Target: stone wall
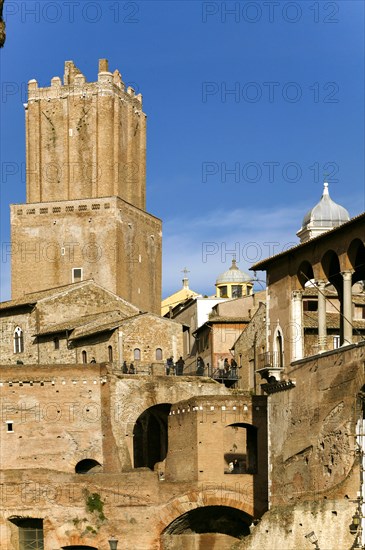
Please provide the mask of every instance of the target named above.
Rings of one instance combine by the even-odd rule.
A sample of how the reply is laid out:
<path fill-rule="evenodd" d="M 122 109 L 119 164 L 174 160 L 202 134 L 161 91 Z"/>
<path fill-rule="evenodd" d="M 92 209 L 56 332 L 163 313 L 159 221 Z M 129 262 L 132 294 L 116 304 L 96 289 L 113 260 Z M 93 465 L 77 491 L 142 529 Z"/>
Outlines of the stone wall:
<path fill-rule="evenodd" d="M 225 506 L 240 510 L 250 517 L 254 516 L 256 494 L 239 478 L 248 476 L 216 476 L 214 469 L 200 480 L 168 479 L 147 468 L 133 468 L 133 429 L 139 416 L 147 409 L 157 404 L 171 404 L 175 407 L 193 398 L 194 403 L 215 406 L 221 416 L 223 403 L 232 410 L 233 403 L 240 404 L 242 411 L 242 420 L 250 421 L 257 412 L 255 408 L 244 411 L 244 404 L 250 400 L 249 396 L 237 395 L 233 399 L 226 387 L 206 378 L 157 376 L 119 375 L 102 365 L 74 366 L 33 366 L 0 367 L 2 408 L 1 439 L 1 460 L 3 475 L 0 495 L 3 511 L 0 530 L 0 546 L 6 550 L 16 550 L 18 543 L 18 529 L 10 518 L 34 517 L 43 519 L 45 548 L 54 549 L 69 545 L 86 545 L 108 550 L 108 538 L 114 533 L 121 542 L 123 550 L 158 550 L 161 546 L 161 535 L 170 523 L 187 511 L 206 506 Z M 219 434 L 209 436 L 212 417 L 209 408 L 205 430 L 205 450 L 199 450 L 200 460 L 209 461 L 209 448 L 221 446 L 216 439 Z M 93 459 L 101 465 L 101 471 L 93 473 L 75 474 L 75 465 L 83 459 Z M 182 434 L 182 440 L 189 450 L 197 441 L 189 432 Z M 90 508 L 90 495 L 99 505 L 97 509 Z M 174 438 L 171 434 L 169 450 L 174 454 Z M 180 457 L 178 471 L 184 467 L 184 457 Z M 263 513 L 263 494 L 257 508 Z M 267 454 L 260 450 L 263 461 Z"/>
<path fill-rule="evenodd" d="M 314 545 L 306 536 L 313 532 L 318 541 L 318 548 L 325 550 L 347 550 L 353 547 L 355 536 L 350 533 L 349 527 L 352 522 L 352 517 L 356 510 L 356 504 L 345 500 L 321 500 L 316 502 L 301 503 L 294 506 L 275 507 L 264 515 L 258 525 L 251 529 L 251 535 L 240 542 L 232 544 L 231 550 L 257 550 L 258 548 L 274 550 L 313 550 Z"/>
<path fill-rule="evenodd" d="M 295 500 L 315 500 L 326 498 L 345 498 L 356 499 L 359 488 L 358 460 L 355 452 L 356 414 L 360 416 L 360 410 L 356 412 L 357 394 L 363 385 L 363 366 L 365 358 L 365 344 L 363 343 L 312 357 L 293 364 L 288 373 L 290 379 L 295 380 L 296 386 L 288 391 L 275 393 L 269 397 L 269 445 L 272 476 L 271 491 L 271 504 L 286 504 Z"/>

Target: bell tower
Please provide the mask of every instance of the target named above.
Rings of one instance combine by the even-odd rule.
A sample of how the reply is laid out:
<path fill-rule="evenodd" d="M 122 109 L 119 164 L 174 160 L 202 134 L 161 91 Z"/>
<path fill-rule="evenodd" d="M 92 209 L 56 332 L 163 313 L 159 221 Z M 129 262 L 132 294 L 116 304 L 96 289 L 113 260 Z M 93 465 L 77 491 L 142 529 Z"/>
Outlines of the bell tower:
<path fill-rule="evenodd" d="M 110 73 L 107 59 L 100 59 L 99 63 L 98 80 L 90 83 L 72 61 L 66 61 L 63 81 L 58 77 L 52 78 L 50 87 L 39 87 L 35 79 L 28 83 L 28 102 L 25 106 L 26 124 L 26 204 L 11 206 L 12 246 L 12 299 L 23 294 L 60 286 L 92 278 L 98 283 L 144 310 L 159 312 L 161 295 L 161 221 L 146 212 L 146 116 L 142 110 L 142 97 L 130 87 L 126 88 L 118 70 Z"/>

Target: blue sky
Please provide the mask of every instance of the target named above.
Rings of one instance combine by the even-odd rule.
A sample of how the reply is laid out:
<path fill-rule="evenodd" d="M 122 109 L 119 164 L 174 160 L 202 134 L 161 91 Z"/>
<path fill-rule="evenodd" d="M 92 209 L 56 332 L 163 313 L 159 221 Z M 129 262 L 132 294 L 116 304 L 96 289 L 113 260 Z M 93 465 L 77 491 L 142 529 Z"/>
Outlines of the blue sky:
<path fill-rule="evenodd" d="M 364 3 L 360 1 L 231 2 L 169 1 L 31 1 L 6 0 L 7 42 L 1 53 L 1 186 L 0 237 L 3 253 L 9 241 L 9 203 L 25 202 L 25 180 L 21 170 L 25 159 L 24 136 L 24 109 L 26 82 L 34 77 L 40 85 L 48 85 L 53 76 L 63 76 L 64 61 L 72 59 L 90 82 L 97 79 L 98 58 L 108 57 L 110 70 L 119 69 L 125 82 L 143 94 L 144 110 L 148 116 L 147 137 L 147 209 L 163 220 L 163 297 L 181 288 L 182 268 L 188 267 L 191 288 L 211 295 L 218 274 L 229 267 L 233 250 L 241 268 L 247 271 L 251 264 L 298 242 L 295 234 L 306 211 L 318 201 L 322 192 L 323 175 L 327 172 L 332 198 L 347 208 L 352 217 L 365 210 L 364 164 Z M 1 299 L 10 298 L 10 267 L 2 253 L 1 272 Z"/>

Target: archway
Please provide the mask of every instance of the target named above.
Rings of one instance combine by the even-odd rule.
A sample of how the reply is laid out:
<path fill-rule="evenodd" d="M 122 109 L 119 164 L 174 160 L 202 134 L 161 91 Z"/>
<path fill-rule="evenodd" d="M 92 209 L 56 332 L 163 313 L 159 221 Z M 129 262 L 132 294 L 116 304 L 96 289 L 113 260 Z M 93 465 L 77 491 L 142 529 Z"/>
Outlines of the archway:
<path fill-rule="evenodd" d="M 249 424 L 241 423 L 234 423 L 225 427 L 223 443 L 224 447 L 224 469 L 225 473 L 234 474 L 253 474 L 257 473 L 257 466 L 258 462 L 257 451 L 257 428 Z"/>
<path fill-rule="evenodd" d="M 83 459 L 76 464 L 75 469 L 75 473 L 81 474 L 92 473 L 100 472 L 102 467 L 100 463 L 95 460 L 91 459 Z"/>
<path fill-rule="evenodd" d="M 252 517 L 240 510 L 232 507 L 219 505 L 199 507 L 185 513 L 173 520 L 164 530 L 161 537 L 162 548 L 171 550 L 186 547 L 200 548 L 200 549 L 218 547 L 223 550 L 230 548 L 235 541 L 249 535 L 250 531 L 249 527 L 252 522 Z M 194 541 L 194 546 L 188 544 L 193 537 Z"/>
<path fill-rule="evenodd" d="M 133 444 L 134 468 L 147 467 L 153 470 L 155 464 L 162 461 L 166 458 L 168 447 L 168 416 L 171 408 L 171 404 L 159 404 L 151 407 L 144 411 L 138 418 L 135 424 L 133 432 Z"/>

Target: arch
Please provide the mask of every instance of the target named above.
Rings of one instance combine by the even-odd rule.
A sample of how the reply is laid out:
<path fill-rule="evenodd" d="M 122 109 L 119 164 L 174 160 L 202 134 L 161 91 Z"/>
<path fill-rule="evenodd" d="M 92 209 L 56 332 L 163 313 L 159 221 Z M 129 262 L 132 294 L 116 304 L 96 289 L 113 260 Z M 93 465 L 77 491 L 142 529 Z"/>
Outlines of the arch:
<path fill-rule="evenodd" d="M 302 288 L 304 289 L 307 284 L 308 287 L 308 282 L 314 279 L 314 275 L 313 268 L 309 261 L 305 260 L 304 260 L 299 266 L 297 273 L 298 280 Z"/>
<path fill-rule="evenodd" d="M 134 468 L 147 467 L 153 470 L 156 463 L 162 461 L 166 458 L 168 447 L 168 416 L 171 408 L 171 404 L 164 403 L 150 407 L 143 412 L 138 418 L 133 429 L 133 446 Z"/>
<path fill-rule="evenodd" d="M 162 348 L 156 348 L 155 357 L 156 361 L 161 361 L 163 359 L 163 355 Z"/>
<path fill-rule="evenodd" d="M 234 423 L 225 426 L 223 437 L 223 442 L 225 469 L 225 473 L 236 474 L 257 474 L 258 457 L 257 428 L 251 424 L 241 423 Z"/>
<path fill-rule="evenodd" d="M 110 344 L 108 347 L 108 360 L 109 362 L 113 362 L 113 348 Z"/>
<path fill-rule="evenodd" d="M 339 258 L 335 251 L 329 249 L 322 257 L 321 262 L 322 268 L 328 280 L 336 289 L 339 296 L 342 295 L 342 280 L 340 263 Z"/>
<path fill-rule="evenodd" d="M 232 536 L 239 539 L 250 534 L 249 526 L 252 522 L 252 518 L 247 514 L 236 508 L 220 505 L 205 506 L 198 507 L 183 514 L 170 523 L 163 531 L 163 535 L 195 534 L 204 533 L 219 533 Z"/>
<path fill-rule="evenodd" d="M 24 352 L 24 339 L 23 330 L 18 326 L 17 326 L 14 331 L 13 335 L 14 353 L 20 353 Z"/>
<path fill-rule="evenodd" d="M 134 361 L 140 361 L 141 359 L 141 350 L 139 348 L 135 348 L 134 351 Z"/>
<path fill-rule="evenodd" d="M 350 244 L 348 248 L 348 258 L 354 273 L 352 278 L 353 284 L 357 282 L 365 279 L 365 248 L 364 243 L 358 238 L 353 240 Z"/>
<path fill-rule="evenodd" d="M 160 537 L 171 523 L 185 513 L 201 507 L 216 506 L 226 506 L 243 512 L 248 519 L 249 523 L 253 521 L 254 517 L 260 517 L 265 510 L 261 510 L 259 514 L 254 508 L 252 492 L 249 489 L 245 490 L 245 486 L 239 485 L 239 490 L 232 490 L 227 485 L 226 490 L 222 491 L 221 486 L 217 483 L 217 491 L 213 490 L 212 485 L 209 485 L 209 490 L 199 492 L 195 491 L 188 492 L 176 498 L 171 500 L 160 509 L 159 516 L 160 519 L 156 525 L 158 539 L 154 541 L 157 547 L 160 541 Z"/>
<path fill-rule="evenodd" d="M 93 459 L 83 459 L 76 464 L 75 469 L 75 473 L 82 474 L 99 472 L 101 469 L 101 464 L 97 461 Z"/>

